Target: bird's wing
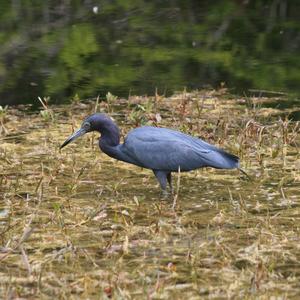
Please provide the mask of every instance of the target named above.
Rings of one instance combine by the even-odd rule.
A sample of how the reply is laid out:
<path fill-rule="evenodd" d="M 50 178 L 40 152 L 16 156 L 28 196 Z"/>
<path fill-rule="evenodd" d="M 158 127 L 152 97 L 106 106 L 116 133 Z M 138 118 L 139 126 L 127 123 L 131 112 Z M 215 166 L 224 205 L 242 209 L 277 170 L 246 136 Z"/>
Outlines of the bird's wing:
<path fill-rule="evenodd" d="M 180 171 L 187 171 L 202 167 L 209 166 L 217 168 L 232 168 L 237 167 L 238 162 L 238 158 L 226 152 L 201 140 L 174 130 L 152 127 L 141 127 L 130 132 L 122 146 L 122 151 L 131 159 L 134 164 L 151 169 L 162 170 L 177 171 L 180 166 Z"/>

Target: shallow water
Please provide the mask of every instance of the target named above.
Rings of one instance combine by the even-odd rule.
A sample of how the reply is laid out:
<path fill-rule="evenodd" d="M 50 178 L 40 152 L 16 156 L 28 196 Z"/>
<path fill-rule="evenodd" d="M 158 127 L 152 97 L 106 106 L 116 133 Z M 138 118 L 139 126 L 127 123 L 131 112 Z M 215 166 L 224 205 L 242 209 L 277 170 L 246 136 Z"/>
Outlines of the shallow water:
<path fill-rule="evenodd" d="M 0 291 L 3 298 L 7 296 L 31 298 L 85 298 L 96 299 L 106 297 L 131 299 L 136 298 L 178 299 L 187 298 L 263 298 L 278 297 L 297 298 L 299 294 L 299 223 L 300 209 L 299 190 L 300 180 L 297 144 L 299 137 L 295 121 L 284 125 L 277 117 L 278 111 L 272 110 L 267 116 L 263 108 L 252 110 L 223 92 L 202 91 L 206 96 L 201 114 L 195 108 L 196 102 L 204 97 L 201 93 L 175 95 L 157 102 L 153 99 L 137 98 L 130 99 L 132 106 L 99 104 L 98 110 L 110 112 L 125 133 L 138 122 L 153 123 L 155 114 L 161 112 L 162 119 L 157 125 L 181 128 L 242 156 L 242 167 L 253 177 L 250 182 L 235 170 L 204 169 L 180 174 L 180 184 L 176 208 L 172 209 L 174 199 L 161 200 L 158 185 L 151 171 L 113 160 L 98 150 L 96 134 L 90 134 L 59 152 L 58 147 L 72 131 L 72 127 L 77 128 L 84 116 L 93 111 L 95 102 L 63 107 L 52 107 L 55 121 L 46 120 L 39 114 L 16 116 L 12 110 L 4 123 L 9 135 L 15 135 L 16 139 L 1 136 L 0 191 L 0 210 L 6 214 L 1 216 Z M 133 119 L 131 111 L 138 111 L 138 104 L 147 107 L 149 101 L 153 103 L 152 109 Z M 261 135 L 247 123 L 253 119 L 257 126 L 269 126 Z M 174 184 L 179 178 L 174 174 Z M 18 137 L 22 131 L 22 142 Z M 284 135 L 288 142 L 284 144 Z"/>

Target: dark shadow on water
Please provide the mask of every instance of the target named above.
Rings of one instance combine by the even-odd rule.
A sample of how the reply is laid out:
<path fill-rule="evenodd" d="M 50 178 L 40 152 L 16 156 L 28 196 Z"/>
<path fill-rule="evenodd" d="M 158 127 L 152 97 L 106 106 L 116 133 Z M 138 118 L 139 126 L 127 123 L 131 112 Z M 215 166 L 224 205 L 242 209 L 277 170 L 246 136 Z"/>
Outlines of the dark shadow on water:
<path fill-rule="evenodd" d="M 1 45 L 0 54 L 0 105 L 26 103 L 38 105 L 37 97 L 51 97 L 51 103 L 65 103 L 75 98 L 104 97 L 108 91 L 126 99 L 129 94 L 154 95 L 156 88 L 159 94 L 170 94 L 185 87 L 192 89 L 210 86 L 215 88 L 224 83 L 241 94 L 251 88 L 300 94 L 299 82 L 300 64 L 299 54 L 300 42 L 298 35 L 300 7 L 298 1 L 273 1 L 269 3 L 246 1 L 200 1 L 196 0 L 164 2 L 124 1 L 117 2 L 105 1 L 85 1 L 79 5 L 76 1 L 63 1 L 58 4 L 45 1 L 11 2 L 0 0 Z"/>

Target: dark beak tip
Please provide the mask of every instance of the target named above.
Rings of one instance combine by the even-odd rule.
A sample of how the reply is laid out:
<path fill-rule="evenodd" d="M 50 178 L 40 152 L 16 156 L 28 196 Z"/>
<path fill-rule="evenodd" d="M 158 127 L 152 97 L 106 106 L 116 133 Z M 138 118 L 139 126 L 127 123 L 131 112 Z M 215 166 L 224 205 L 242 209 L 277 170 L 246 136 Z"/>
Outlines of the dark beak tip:
<path fill-rule="evenodd" d="M 70 143 L 75 140 L 79 137 L 85 134 L 86 132 L 85 130 L 81 128 L 82 129 L 80 129 L 74 133 L 66 140 L 65 141 L 60 147 L 59 149 L 61 150 L 63 148 Z"/>
<path fill-rule="evenodd" d="M 70 143 L 71 142 L 69 139 L 67 140 L 63 143 L 61 144 L 59 148 L 60 150 Z"/>

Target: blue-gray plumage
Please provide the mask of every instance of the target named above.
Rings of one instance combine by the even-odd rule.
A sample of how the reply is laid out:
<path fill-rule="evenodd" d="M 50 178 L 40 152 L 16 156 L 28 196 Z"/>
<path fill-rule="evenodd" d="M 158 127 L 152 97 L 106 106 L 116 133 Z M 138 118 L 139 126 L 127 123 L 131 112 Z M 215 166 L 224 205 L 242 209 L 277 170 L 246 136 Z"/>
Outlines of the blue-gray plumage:
<path fill-rule="evenodd" d="M 163 191 L 166 191 L 167 180 L 171 188 L 171 172 L 188 171 L 204 167 L 211 167 L 221 169 L 230 169 L 239 168 L 239 157 L 228 153 L 223 150 L 192 136 L 171 129 L 146 126 L 134 129 L 130 131 L 125 139 L 123 144 L 120 144 L 120 136 L 118 126 L 105 114 L 96 113 L 86 118 L 82 124 L 81 128 L 72 135 L 59 147 L 62 148 L 80 136 L 88 132 L 97 131 L 102 135 L 99 141 L 99 146 L 102 151 L 113 158 L 145 168 L 153 170 L 155 175 L 158 180 Z"/>

